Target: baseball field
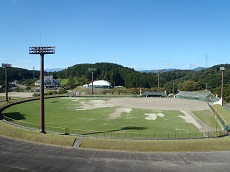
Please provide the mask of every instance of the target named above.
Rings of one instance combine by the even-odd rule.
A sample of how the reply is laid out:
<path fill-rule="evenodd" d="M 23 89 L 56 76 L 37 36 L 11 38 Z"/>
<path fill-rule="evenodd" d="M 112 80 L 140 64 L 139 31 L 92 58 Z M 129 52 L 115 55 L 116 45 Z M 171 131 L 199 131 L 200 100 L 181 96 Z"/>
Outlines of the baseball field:
<path fill-rule="evenodd" d="M 211 131 L 215 131 L 215 120 L 214 116 L 205 102 L 194 100 L 190 100 L 171 98 L 132 98 L 128 97 L 116 98 L 104 98 L 98 97 L 90 98 L 68 97 L 61 98 L 55 98 L 45 99 L 45 125 L 48 127 L 56 127 L 85 130 L 99 132 L 119 131 L 149 133 L 190 133 Z M 9 108 L 4 112 L 4 115 L 17 120 L 25 122 L 39 125 L 40 119 L 40 109 L 39 100 L 36 100 L 16 105 Z M 202 119 L 196 114 L 202 114 Z"/>

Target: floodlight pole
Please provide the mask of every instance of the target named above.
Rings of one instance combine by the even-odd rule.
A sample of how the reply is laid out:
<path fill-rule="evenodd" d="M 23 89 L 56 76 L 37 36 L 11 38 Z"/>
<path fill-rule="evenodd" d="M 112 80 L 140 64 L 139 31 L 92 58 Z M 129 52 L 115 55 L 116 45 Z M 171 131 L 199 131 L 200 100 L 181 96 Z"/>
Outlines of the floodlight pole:
<path fill-rule="evenodd" d="M 45 130 L 45 124 L 44 109 L 44 54 L 40 54 L 40 119 L 41 133 L 46 133 Z"/>
<path fill-rule="evenodd" d="M 7 67 L 11 67 L 11 64 L 2 64 L 2 67 L 5 68 L 5 89 L 6 97 L 5 95 L 6 99 L 6 102 L 9 102 L 8 95 L 8 82 L 7 71 Z"/>
<path fill-rule="evenodd" d="M 223 98 L 224 84 L 224 72 L 225 68 L 224 67 L 220 67 L 222 77 L 221 84 L 221 96 L 222 102 L 221 102 L 223 106 Z"/>
<path fill-rule="evenodd" d="M 40 54 L 40 132 L 45 134 L 46 133 L 45 128 L 45 123 L 44 106 L 44 55 L 47 54 L 55 54 L 55 47 L 49 46 L 45 46 L 47 47 L 30 47 L 29 50 L 29 54 Z"/>

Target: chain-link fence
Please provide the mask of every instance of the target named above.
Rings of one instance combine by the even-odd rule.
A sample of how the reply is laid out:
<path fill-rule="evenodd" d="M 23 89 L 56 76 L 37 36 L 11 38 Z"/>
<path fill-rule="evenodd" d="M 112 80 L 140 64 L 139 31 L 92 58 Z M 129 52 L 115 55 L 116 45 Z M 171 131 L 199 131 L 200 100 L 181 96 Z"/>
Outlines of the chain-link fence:
<path fill-rule="evenodd" d="M 224 131 L 201 132 L 193 133 L 147 133 L 141 132 L 143 133 L 137 132 L 129 132 L 120 130 L 104 131 L 85 130 L 56 127 L 50 126 L 46 126 L 46 132 L 50 132 L 67 135 L 74 135 L 78 136 L 79 135 L 83 137 L 91 137 L 102 138 L 123 139 L 136 139 L 157 140 L 166 140 L 187 139 L 194 139 L 211 138 L 215 138 L 225 136 L 227 133 Z M 24 121 L 16 120 L 13 119 L 5 116 L 3 116 L 3 120 L 11 123 L 16 125 L 32 129 L 39 130 L 40 128 L 38 124 L 34 124 L 25 122 Z"/>

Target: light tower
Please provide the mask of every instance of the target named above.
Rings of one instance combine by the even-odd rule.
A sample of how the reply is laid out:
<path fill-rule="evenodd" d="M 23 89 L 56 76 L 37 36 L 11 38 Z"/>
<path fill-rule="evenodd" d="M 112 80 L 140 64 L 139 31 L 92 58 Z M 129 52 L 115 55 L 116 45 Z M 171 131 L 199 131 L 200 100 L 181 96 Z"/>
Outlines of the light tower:
<path fill-rule="evenodd" d="M 93 96 L 93 74 L 96 70 L 97 72 L 97 68 L 88 68 L 89 71 L 92 72 L 92 93 L 91 93 Z"/>
<path fill-rule="evenodd" d="M 3 63 L 2 66 L 4 69 L 5 67 L 5 88 L 6 98 L 6 102 L 10 101 L 8 99 L 8 86 L 7 73 L 7 68 L 12 66 L 10 65 L 12 64 L 7 64 Z"/>
<path fill-rule="evenodd" d="M 223 98 L 224 84 L 224 72 L 225 68 L 224 67 L 220 67 L 222 79 L 221 82 L 221 94 L 222 106 L 223 104 Z"/>
<path fill-rule="evenodd" d="M 47 54 L 55 54 L 55 47 L 51 46 L 42 46 L 40 47 L 29 47 L 29 54 L 40 54 L 40 132 L 45 134 L 45 127 L 44 110 L 44 55 Z"/>

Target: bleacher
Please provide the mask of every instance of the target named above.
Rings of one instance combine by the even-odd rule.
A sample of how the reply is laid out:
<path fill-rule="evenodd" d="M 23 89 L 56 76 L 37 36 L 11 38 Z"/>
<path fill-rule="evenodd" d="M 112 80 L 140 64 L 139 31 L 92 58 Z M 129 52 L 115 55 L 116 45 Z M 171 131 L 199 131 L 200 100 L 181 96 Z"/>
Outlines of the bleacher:
<path fill-rule="evenodd" d="M 206 100 L 210 99 L 211 96 L 210 93 L 206 92 L 192 91 L 194 92 L 184 91 L 180 91 L 177 95 L 176 93 L 176 97 L 179 98 L 190 99 L 197 100 L 208 101 Z"/>

